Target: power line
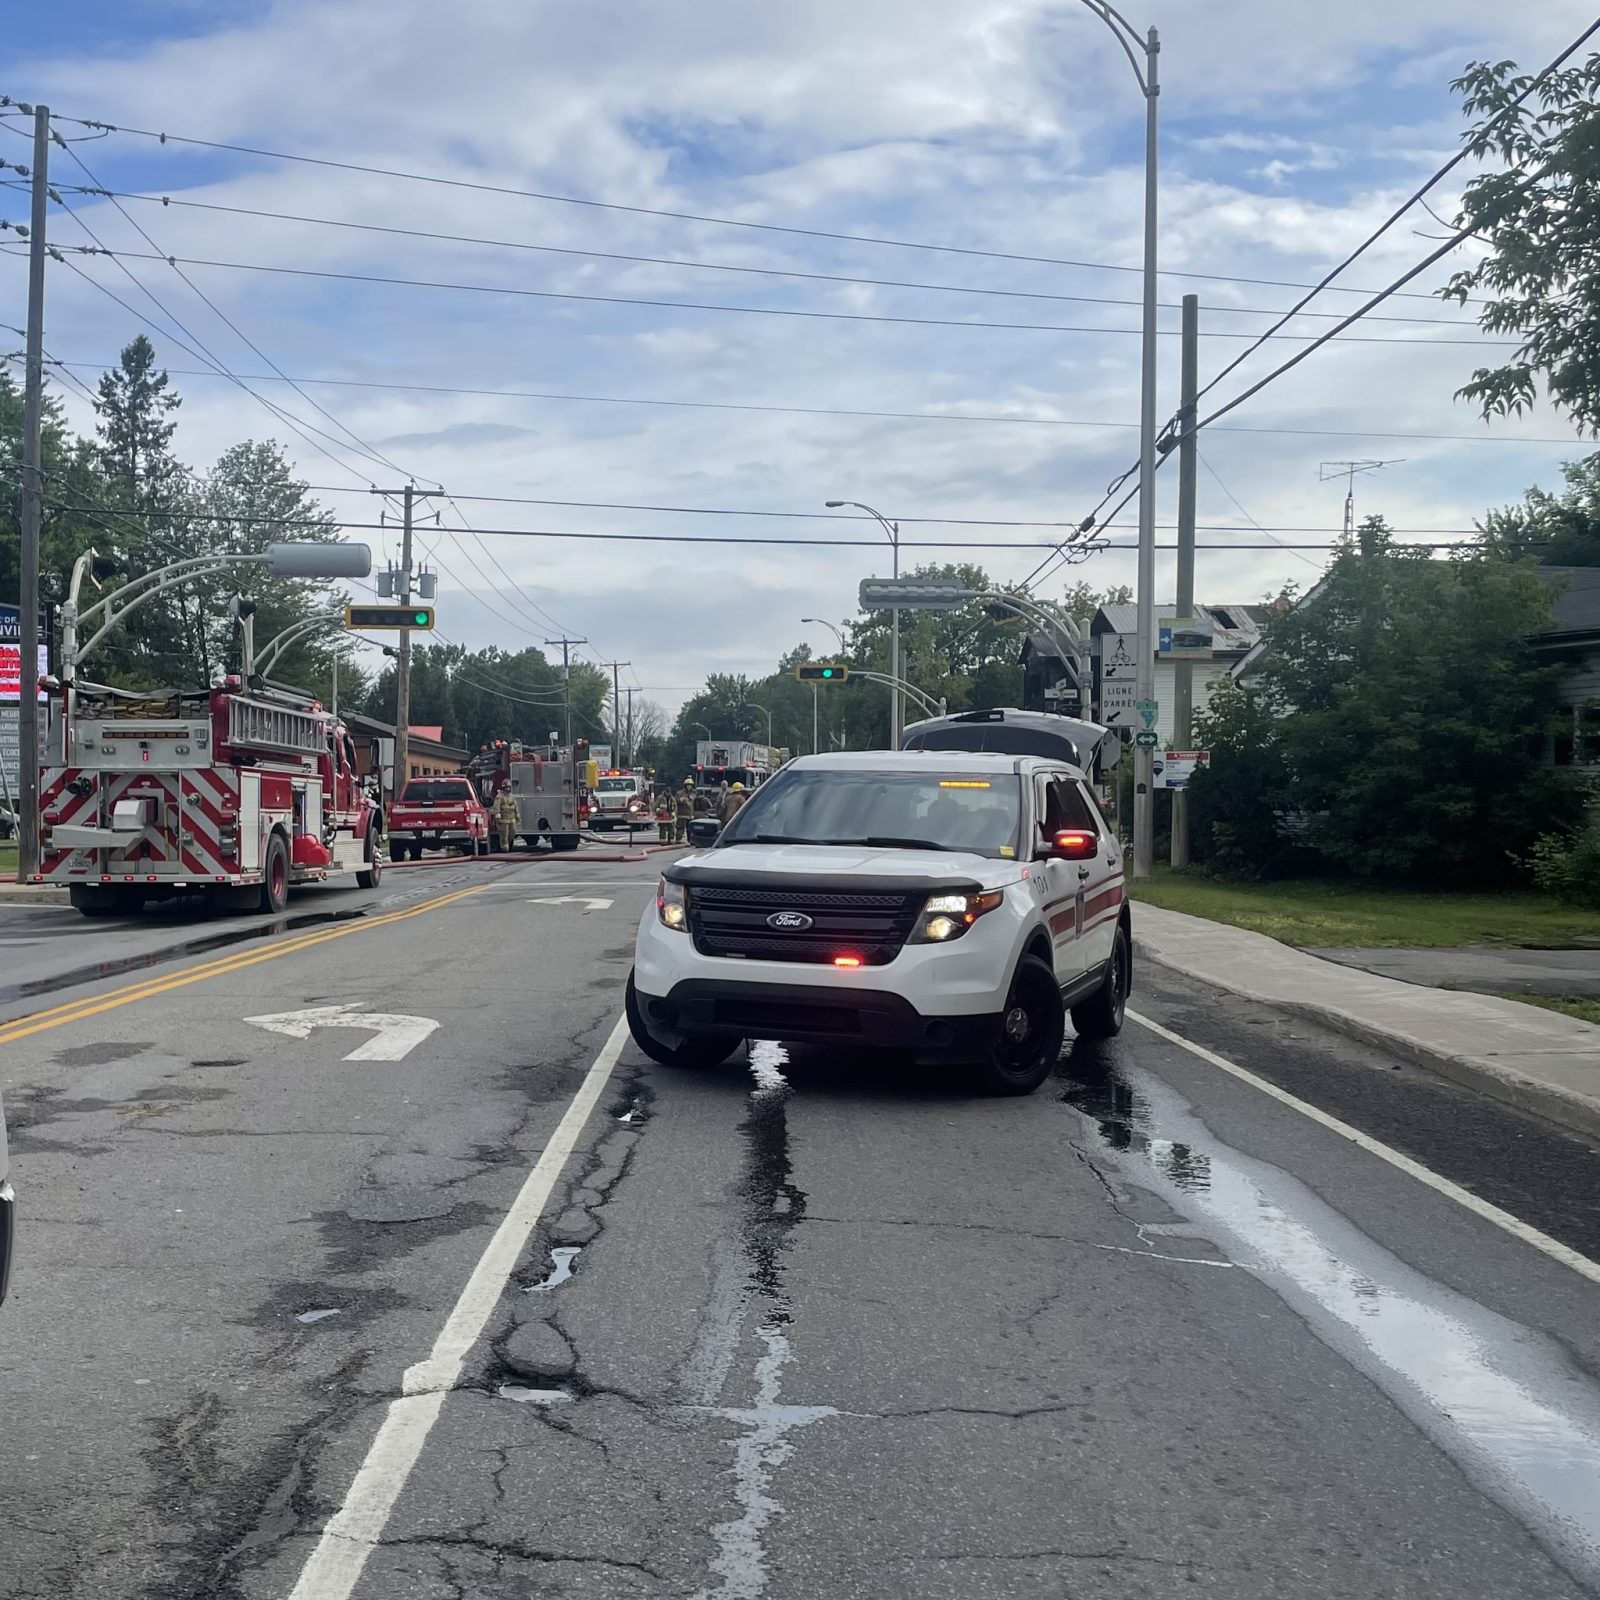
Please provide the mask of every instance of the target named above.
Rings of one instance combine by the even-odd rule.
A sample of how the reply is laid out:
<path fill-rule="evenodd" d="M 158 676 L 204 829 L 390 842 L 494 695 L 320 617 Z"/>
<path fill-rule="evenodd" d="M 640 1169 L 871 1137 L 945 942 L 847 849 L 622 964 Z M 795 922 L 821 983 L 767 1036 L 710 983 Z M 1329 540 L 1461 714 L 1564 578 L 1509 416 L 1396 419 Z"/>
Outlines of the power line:
<path fill-rule="evenodd" d="M 955 412 L 911 412 L 835 407 L 815 407 L 602 395 L 300 376 L 291 380 L 294 384 L 469 397 L 522 399 L 565 404 L 592 404 L 924 422 L 1091 429 L 1136 430 L 1138 423 Z M 1570 437 L 1526 436 L 1485 433 L 1429 433 L 1396 431 L 1232 426 L 1216 428 L 1216 432 L 1256 435 L 1568 446 L 1585 442 L 1576 433 Z M 221 376 L 212 370 L 168 367 L 173 376 L 212 378 Z M 99 372 L 116 363 L 55 362 L 51 365 Z M 271 374 L 241 374 L 247 381 L 276 382 Z"/>
<path fill-rule="evenodd" d="M 186 199 L 171 195 L 112 190 L 104 187 L 75 186 L 64 191 L 113 200 L 132 200 L 161 205 L 386 235 L 590 259 L 826 283 L 1018 299 L 1138 308 L 1140 300 L 1038 291 L 879 278 L 683 258 L 652 256 L 402 227 Z M 1454 317 L 1394 316 L 1374 320 L 1458 327 L 1471 326 Z M 1216 306 L 1208 309 L 1225 314 L 1278 317 L 1282 308 Z M 1305 312 L 1297 314 L 1320 320 L 1335 320 L 1337 312 Z M 1179 310 L 1177 302 L 1166 302 L 1164 309 Z"/>
<path fill-rule="evenodd" d="M 882 541 L 763 535 L 728 537 L 679 533 L 630 533 L 471 526 L 457 531 L 475 536 L 587 541 L 597 543 L 649 543 L 719 545 L 735 549 L 753 546 L 805 547 L 883 551 Z M 1043 541 L 901 540 L 901 549 L 1025 550 L 1056 549 Z M 242 524 L 261 523 L 284 527 L 326 525 L 325 519 L 242 516 L 207 512 L 173 511 L 162 513 L 175 520 L 223 520 Z M 1256 528 L 1226 525 L 1208 525 L 1201 531 L 1218 532 L 1249 531 L 1327 533 L 1336 537 L 1302 548 L 1329 548 L 1338 543 L 1339 530 L 1312 528 Z M 1478 529 L 1418 528 L 1394 528 L 1396 534 L 1437 534 L 1476 537 Z M 53 501 L 49 504 L 61 511 L 101 510 L 117 515 L 140 515 L 111 508 L 86 508 Z M 361 531 L 378 529 L 381 523 L 338 520 L 340 529 Z M 1261 549 L 1270 547 L 1252 543 L 1243 545 L 1215 544 L 1200 548 Z M 1126 544 L 1106 543 L 1103 548 L 1134 548 Z M 1108 522 L 1107 527 L 1128 526 Z"/>
<path fill-rule="evenodd" d="M 1462 148 L 1447 161 L 1312 288 L 1286 313 L 1201 388 L 1197 399 L 1208 393 L 1226 378 L 1301 311 L 1303 307 L 1364 253 L 1408 211 L 1472 153 L 1472 144 L 1463 144 Z M 1497 119 L 1523 104 L 1539 85 L 1544 81 L 1600 29 L 1600 19 L 1596 19 L 1539 73 L 1529 79 L 1519 93 L 1495 115 Z M 1464 232 L 1456 234 L 1454 243 L 1467 236 Z M 1370 303 L 1376 304 L 1383 296 L 1379 296 Z"/>
<path fill-rule="evenodd" d="M 869 324 L 1002 331 L 1017 331 L 1139 337 L 1141 329 L 1132 328 L 1005 322 L 982 319 L 940 318 L 686 301 L 643 296 L 607 295 L 428 279 L 196 257 L 178 257 L 77 246 L 67 247 L 83 254 L 103 254 L 118 259 L 161 260 L 191 266 L 301 278 L 547 300 Z M 1516 347 L 1518 340 L 1444 339 L 1425 336 L 1394 335 L 1369 338 L 1358 336 L 1344 342 L 1369 344 L 1422 343 L 1444 347 L 1459 345 L 1475 348 Z M 1250 333 L 1212 332 L 1203 336 L 1214 339 L 1255 339 Z M 1303 339 L 1326 343 L 1327 335 L 1284 335 L 1284 339 Z M 1180 330 L 1158 330 L 1161 336 L 1177 337 Z M 1353 319 L 1345 318 L 1337 328 L 1348 327 Z"/>
<path fill-rule="evenodd" d="M 471 191 L 594 209 L 841 242 L 1076 269 L 1142 273 L 1140 266 L 1045 256 L 791 226 L 618 203 L 519 188 L 209 140 L 53 113 L 53 119 L 89 128 L 155 140 L 164 145 L 177 144 Z M 1266 287 L 1307 288 L 1303 282 L 1163 268 L 1159 275 L 1187 280 L 1236 282 Z M 1407 297 L 1437 302 L 1433 294 L 1415 293 Z M 1365 290 L 1332 287 L 1329 292 L 1371 293 Z M 12 103 L 8 97 L 0 96 L 0 105 Z"/>
<path fill-rule="evenodd" d="M 1223 480 L 1197 445 L 1196 450 L 1197 459 L 1216 483 L 1226 497 L 1251 526 L 1265 533 L 1273 543 L 1289 549 L 1282 541 L 1276 538 L 1255 519 L 1242 504 Z M 1292 552 L 1308 565 L 1317 566 L 1315 562 L 1297 552 Z"/>

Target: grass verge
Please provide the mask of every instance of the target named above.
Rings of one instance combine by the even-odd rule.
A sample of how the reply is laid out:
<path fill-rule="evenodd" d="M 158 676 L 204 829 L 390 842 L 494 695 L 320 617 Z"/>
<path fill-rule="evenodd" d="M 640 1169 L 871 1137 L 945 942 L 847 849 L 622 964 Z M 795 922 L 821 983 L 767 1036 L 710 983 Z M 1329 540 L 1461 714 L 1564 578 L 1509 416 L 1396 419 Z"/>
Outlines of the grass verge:
<path fill-rule="evenodd" d="M 1475 893 L 1430 893 L 1337 882 L 1295 880 L 1261 883 L 1232 883 L 1161 869 L 1153 880 L 1131 886 L 1134 898 L 1157 906 L 1247 928 L 1295 946 L 1420 947 L 1448 948 L 1473 945 L 1560 949 L 1600 948 L 1600 913 L 1572 907 L 1531 892 Z"/>
<path fill-rule="evenodd" d="M 1584 997 L 1554 996 L 1498 991 L 1496 997 L 1511 999 L 1561 1013 L 1589 1023 L 1600 1025 L 1600 1000 Z"/>

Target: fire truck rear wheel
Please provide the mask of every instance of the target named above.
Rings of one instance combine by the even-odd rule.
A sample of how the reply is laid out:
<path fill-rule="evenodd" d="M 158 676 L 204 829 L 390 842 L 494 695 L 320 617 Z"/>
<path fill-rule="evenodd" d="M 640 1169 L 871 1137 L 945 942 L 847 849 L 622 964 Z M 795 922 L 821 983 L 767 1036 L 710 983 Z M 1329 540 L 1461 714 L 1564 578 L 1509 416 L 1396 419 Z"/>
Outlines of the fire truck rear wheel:
<path fill-rule="evenodd" d="M 111 915 L 118 909 L 114 894 L 110 889 L 95 885 L 70 885 L 69 897 L 72 907 L 88 918 Z"/>
<path fill-rule="evenodd" d="M 381 839 L 374 833 L 368 835 L 366 846 L 366 867 L 356 873 L 358 886 L 363 889 L 371 889 L 377 887 L 381 879 L 383 856 Z"/>
<path fill-rule="evenodd" d="M 277 914 L 286 908 L 288 896 L 288 850 L 282 834 L 274 832 L 270 837 L 264 862 L 263 879 L 260 891 L 259 908 L 264 913 Z"/>

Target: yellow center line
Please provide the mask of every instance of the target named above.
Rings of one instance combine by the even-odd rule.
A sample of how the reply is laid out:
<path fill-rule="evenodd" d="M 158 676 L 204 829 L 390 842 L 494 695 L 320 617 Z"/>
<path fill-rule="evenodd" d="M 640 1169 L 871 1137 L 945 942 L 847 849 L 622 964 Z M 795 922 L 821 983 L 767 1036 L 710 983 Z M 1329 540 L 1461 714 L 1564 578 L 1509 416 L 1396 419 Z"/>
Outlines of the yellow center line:
<path fill-rule="evenodd" d="M 243 951 L 159 978 L 141 981 L 101 995 L 92 996 L 0 1024 L 0 1045 L 163 993 L 295 953 L 326 942 L 422 915 L 482 892 L 487 884 L 446 894 L 410 908 L 369 919 L 354 919 L 342 925 L 300 936 L 257 950 Z"/>

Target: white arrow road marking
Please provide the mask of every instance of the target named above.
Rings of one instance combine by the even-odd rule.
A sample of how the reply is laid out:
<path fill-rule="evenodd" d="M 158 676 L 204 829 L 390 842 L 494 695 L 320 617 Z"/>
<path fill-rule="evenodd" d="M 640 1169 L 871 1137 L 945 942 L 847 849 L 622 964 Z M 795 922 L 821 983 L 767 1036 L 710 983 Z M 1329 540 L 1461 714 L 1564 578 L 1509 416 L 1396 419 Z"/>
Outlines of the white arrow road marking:
<path fill-rule="evenodd" d="M 576 904 L 584 906 L 588 911 L 610 908 L 615 902 L 609 898 L 592 898 L 577 896 L 565 896 L 561 897 L 530 897 L 528 903 L 560 905 Z"/>
<path fill-rule="evenodd" d="M 318 1027 L 340 1027 L 375 1030 L 373 1037 L 342 1058 L 347 1061 L 399 1061 L 441 1025 L 437 1020 L 420 1016 L 368 1012 L 359 1005 L 344 1004 L 309 1008 L 299 1011 L 243 1018 L 246 1023 L 295 1038 L 305 1039 Z"/>

